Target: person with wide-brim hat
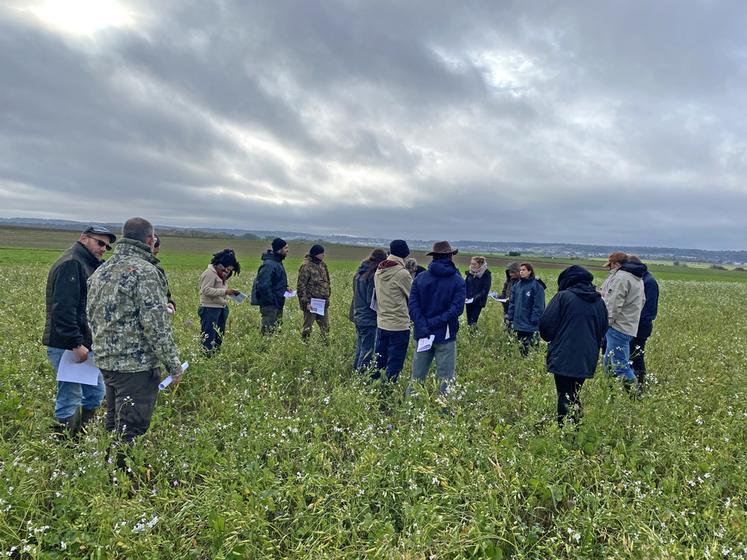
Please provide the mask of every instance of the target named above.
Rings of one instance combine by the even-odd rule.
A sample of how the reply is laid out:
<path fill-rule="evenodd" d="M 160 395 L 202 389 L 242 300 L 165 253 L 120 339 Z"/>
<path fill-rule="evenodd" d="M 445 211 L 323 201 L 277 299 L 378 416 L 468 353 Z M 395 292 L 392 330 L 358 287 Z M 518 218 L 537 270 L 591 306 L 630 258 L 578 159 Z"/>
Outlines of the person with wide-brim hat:
<path fill-rule="evenodd" d="M 413 358 L 411 382 L 423 382 L 435 357 L 436 364 L 436 374 L 440 382 L 440 392 L 445 395 L 449 386 L 454 381 L 456 361 L 456 338 L 459 327 L 459 317 L 464 310 L 466 290 L 465 282 L 451 258 L 458 253 L 458 249 L 453 249 L 448 241 L 440 241 L 433 244 L 433 248 L 427 255 L 433 258 L 426 272 L 419 275 L 413 283 L 409 303 L 410 316 L 414 326 L 414 339 L 416 343 L 416 352 Z M 431 344 L 418 345 L 420 340 L 429 340 Z M 408 395 L 412 390 L 412 383 L 408 389 Z"/>

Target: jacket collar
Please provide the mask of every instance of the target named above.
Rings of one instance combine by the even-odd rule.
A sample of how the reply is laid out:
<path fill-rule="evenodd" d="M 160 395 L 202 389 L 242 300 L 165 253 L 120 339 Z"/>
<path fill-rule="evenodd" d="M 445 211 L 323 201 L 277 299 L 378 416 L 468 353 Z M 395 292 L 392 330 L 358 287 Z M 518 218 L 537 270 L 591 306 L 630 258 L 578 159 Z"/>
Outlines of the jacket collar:
<path fill-rule="evenodd" d="M 77 241 L 72 248 L 74 254 L 89 264 L 93 267 L 98 267 L 101 263 L 83 244 Z"/>
<path fill-rule="evenodd" d="M 122 238 L 117 242 L 115 249 L 115 255 L 130 255 L 138 257 L 151 263 L 153 263 L 155 259 L 152 254 L 149 246 L 142 242 L 127 238 Z"/>

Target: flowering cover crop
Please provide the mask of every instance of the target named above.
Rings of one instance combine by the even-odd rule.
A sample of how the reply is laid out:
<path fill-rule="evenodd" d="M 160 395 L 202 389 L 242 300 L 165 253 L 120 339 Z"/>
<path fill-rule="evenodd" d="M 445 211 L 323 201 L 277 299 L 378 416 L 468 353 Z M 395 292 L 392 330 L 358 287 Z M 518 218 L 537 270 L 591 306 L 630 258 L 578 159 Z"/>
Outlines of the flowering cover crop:
<path fill-rule="evenodd" d="M 406 374 L 391 396 L 350 371 L 355 330 L 347 318 L 354 262 L 332 266 L 331 337 L 325 346 L 315 333 L 308 345 L 299 340 L 301 317 L 295 300 L 288 302 L 283 330 L 270 340 L 259 337 L 259 310 L 248 305 L 232 306 L 223 351 L 210 361 L 199 354 L 196 282 L 202 267 L 166 267 L 178 308 L 173 321 L 182 359 L 191 362 L 182 385 L 162 392 L 150 431 L 133 447 L 129 474 L 104 461 L 109 439 L 100 421 L 76 443 L 55 443 L 50 434 L 55 382 L 40 341 L 44 318 L 45 263 L 0 265 L 0 518 L 0 551 L 16 558 L 747 558 L 747 283 L 661 281 L 661 304 L 647 358 L 652 383 L 642 400 L 632 400 L 601 374 L 582 388 L 585 415 L 578 429 L 558 430 L 554 418 L 555 390 L 541 351 L 522 361 L 517 346 L 503 330 L 500 304 L 489 303 L 475 333 L 459 332 L 456 385 L 444 414 L 433 382 L 405 400 Z M 230 284 L 248 293 L 254 266 L 244 258 L 244 273 Z M 542 276 L 553 287 L 556 271 Z M 288 266 L 292 283 L 297 269 Z"/>

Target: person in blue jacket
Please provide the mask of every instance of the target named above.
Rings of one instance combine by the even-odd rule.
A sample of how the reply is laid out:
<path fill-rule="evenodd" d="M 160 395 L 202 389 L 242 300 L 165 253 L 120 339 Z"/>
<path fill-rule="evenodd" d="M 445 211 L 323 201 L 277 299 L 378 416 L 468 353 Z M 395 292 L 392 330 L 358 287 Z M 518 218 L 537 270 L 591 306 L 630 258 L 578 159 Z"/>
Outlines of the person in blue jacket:
<path fill-rule="evenodd" d="M 528 263 L 521 263 L 519 269 L 520 281 L 513 286 L 508 309 L 507 317 L 511 324 L 517 338 L 521 343 L 521 353 L 524 357 L 528 356 L 530 346 L 536 343 L 536 334 L 539 329 L 539 321 L 545 307 L 545 284 L 540 280 L 536 278 L 532 265 Z"/>
<path fill-rule="evenodd" d="M 571 406 L 577 410 L 570 416 L 573 421 L 577 421 L 581 406 L 579 391 L 585 380 L 593 376 L 597 366 L 601 345 L 608 328 L 608 315 L 606 307 L 600 295 L 592 284 L 593 275 L 581 266 L 573 265 L 564 270 L 558 277 L 558 292 L 550 302 L 540 320 L 539 326 L 541 338 L 549 342 L 546 359 L 547 370 L 554 375 L 558 399 L 557 410 L 557 421 L 561 427 Z"/>
<path fill-rule="evenodd" d="M 434 243 L 432 251 L 427 255 L 434 257 L 427 271 L 417 276 L 412 285 L 409 302 L 409 313 L 414 326 L 414 336 L 416 351 L 413 358 L 411 383 L 407 390 L 408 395 L 412 390 L 412 381 L 423 382 L 435 357 L 436 363 L 436 374 L 440 382 L 440 393 L 445 394 L 455 377 L 456 355 L 456 338 L 459 327 L 459 318 L 465 306 L 466 284 L 451 258 L 459 251 L 452 249 L 447 240 Z M 429 347 L 418 351 L 419 341 L 433 337 Z"/>
<path fill-rule="evenodd" d="M 373 361 L 377 327 L 377 312 L 373 301 L 374 287 L 374 275 L 379 264 L 388 258 L 385 251 L 381 249 L 374 249 L 369 256 L 360 265 L 353 279 L 353 298 L 351 306 L 350 317 L 356 328 L 357 337 L 353 369 L 357 371 L 366 369 Z"/>
<path fill-rule="evenodd" d="M 659 288 L 656 280 L 646 267 L 636 255 L 628 255 L 628 262 L 640 264 L 644 267 L 642 279 L 644 288 L 645 302 L 641 312 L 637 334 L 630 342 L 630 347 L 631 366 L 638 380 L 638 390 L 639 394 L 643 392 L 646 376 L 645 351 L 647 339 L 652 335 L 653 323 L 658 313 Z"/>

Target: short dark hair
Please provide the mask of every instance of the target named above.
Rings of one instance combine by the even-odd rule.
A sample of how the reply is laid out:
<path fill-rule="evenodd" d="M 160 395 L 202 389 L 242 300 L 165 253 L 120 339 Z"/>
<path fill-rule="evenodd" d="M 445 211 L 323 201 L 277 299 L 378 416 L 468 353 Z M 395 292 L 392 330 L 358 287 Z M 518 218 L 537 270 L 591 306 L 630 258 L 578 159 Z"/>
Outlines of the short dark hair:
<path fill-rule="evenodd" d="M 530 272 L 530 277 L 533 277 L 534 275 L 534 270 L 533 266 L 529 263 L 525 263 L 527 262 L 519 264 L 519 268 L 524 267 Z"/>
<path fill-rule="evenodd" d="M 122 234 L 123 238 L 135 240 L 145 243 L 147 238 L 153 235 L 153 226 L 147 219 L 136 217 L 126 221 L 123 227 Z"/>
<path fill-rule="evenodd" d="M 221 265 L 225 267 L 232 266 L 236 275 L 240 275 L 240 265 L 233 250 L 228 248 L 213 254 L 210 265 Z"/>

